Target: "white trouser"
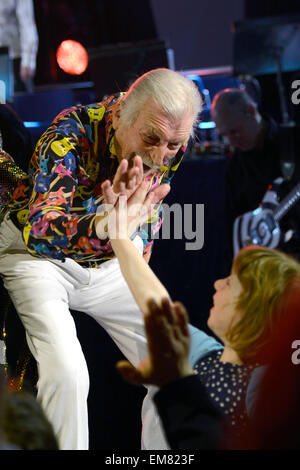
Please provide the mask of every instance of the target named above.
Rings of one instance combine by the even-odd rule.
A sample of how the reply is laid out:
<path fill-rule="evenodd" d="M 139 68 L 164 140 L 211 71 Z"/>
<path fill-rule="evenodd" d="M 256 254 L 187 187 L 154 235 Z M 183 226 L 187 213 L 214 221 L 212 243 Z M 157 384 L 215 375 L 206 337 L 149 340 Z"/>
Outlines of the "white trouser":
<path fill-rule="evenodd" d="M 29 348 L 37 362 L 39 374 L 38 387 L 38 398 L 57 435 L 61 449 L 88 449 L 88 431 L 87 398 L 89 387 L 88 371 L 83 353 L 76 334 L 75 325 L 69 309 L 85 312 L 93 317 L 108 333 L 129 361 L 136 365 L 147 355 L 147 350 L 142 315 L 122 275 L 117 258 L 107 261 L 98 268 L 84 268 L 70 258 L 63 262 L 32 257 L 27 251 L 19 231 L 13 224 L 7 216 L 0 226 L 0 272 L 3 277 L 5 286 L 25 327 Z M 160 424 L 156 423 L 157 428 L 147 430 L 146 440 L 151 447 L 151 434 L 155 433 L 159 448 L 168 449 Z M 152 400 L 146 399 L 146 415 L 156 414 Z M 142 252 L 142 240 L 137 236 L 134 243 Z"/>

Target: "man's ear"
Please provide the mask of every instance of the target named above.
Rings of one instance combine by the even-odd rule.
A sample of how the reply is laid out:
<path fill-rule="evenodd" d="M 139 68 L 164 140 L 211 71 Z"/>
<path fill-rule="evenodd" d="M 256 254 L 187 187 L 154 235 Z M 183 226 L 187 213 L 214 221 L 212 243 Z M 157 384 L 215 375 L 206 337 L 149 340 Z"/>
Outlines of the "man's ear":
<path fill-rule="evenodd" d="M 123 108 L 125 103 L 122 101 L 118 101 L 120 102 L 116 103 L 112 110 L 112 126 L 114 130 L 118 130 L 117 129 L 119 126 L 120 122 L 120 118 L 121 112 Z"/>
<path fill-rule="evenodd" d="M 247 114 L 253 118 L 255 117 L 257 108 L 255 105 L 249 104 L 247 106 Z"/>

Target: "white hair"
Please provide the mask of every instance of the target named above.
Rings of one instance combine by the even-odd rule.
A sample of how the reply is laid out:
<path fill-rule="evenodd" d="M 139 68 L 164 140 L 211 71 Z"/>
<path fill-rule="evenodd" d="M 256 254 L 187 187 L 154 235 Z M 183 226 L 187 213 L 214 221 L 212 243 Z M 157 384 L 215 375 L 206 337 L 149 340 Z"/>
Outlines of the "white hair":
<path fill-rule="evenodd" d="M 197 124 L 202 107 L 202 99 L 197 87 L 193 81 L 174 71 L 164 68 L 160 68 L 149 71 L 136 80 L 130 87 L 124 98 L 125 104 L 120 113 L 120 118 L 130 124 L 134 122 L 145 103 L 151 98 L 170 119 L 177 121 L 182 119 L 187 113 L 193 117 L 193 126 L 191 130 L 191 135 L 194 136 L 194 128 Z"/>

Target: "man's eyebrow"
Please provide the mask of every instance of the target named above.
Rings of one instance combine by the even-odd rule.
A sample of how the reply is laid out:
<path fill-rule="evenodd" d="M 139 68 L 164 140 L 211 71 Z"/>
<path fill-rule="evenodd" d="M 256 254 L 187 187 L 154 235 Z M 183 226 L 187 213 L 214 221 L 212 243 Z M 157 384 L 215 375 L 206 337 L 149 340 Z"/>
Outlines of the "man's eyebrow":
<path fill-rule="evenodd" d="M 149 132 L 155 136 L 161 139 L 162 138 L 164 138 L 164 136 L 156 129 L 151 126 L 145 125 L 145 126 L 144 130 L 143 128 L 140 130 L 144 131 Z"/>
<path fill-rule="evenodd" d="M 146 125 L 144 129 L 141 129 L 142 132 L 149 132 L 154 136 L 162 140 L 168 141 L 168 139 L 159 131 L 150 126 Z M 178 145 L 182 143 L 187 139 L 185 138 L 181 140 L 172 141 L 168 142 L 173 145 Z"/>

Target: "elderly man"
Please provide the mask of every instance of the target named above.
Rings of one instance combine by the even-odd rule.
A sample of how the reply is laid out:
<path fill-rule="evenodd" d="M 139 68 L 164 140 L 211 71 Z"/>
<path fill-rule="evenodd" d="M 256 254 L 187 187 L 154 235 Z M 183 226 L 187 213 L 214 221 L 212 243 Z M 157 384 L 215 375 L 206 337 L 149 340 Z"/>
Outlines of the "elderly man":
<path fill-rule="evenodd" d="M 22 179 L 14 192 L 10 209 L 0 227 L 0 270 L 6 287 L 24 325 L 29 347 L 37 362 L 39 371 L 38 398 L 54 427 L 61 449 L 88 449 L 87 399 L 89 384 L 88 372 L 69 309 L 86 312 L 105 328 L 127 358 L 135 365 L 147 355 L 142 316 L 124 280 L 106 232 L 107 211 L 103 210 L 103 198 L 101 184 L 108 179 L 113 183 L 109 193 L 110 203 L 115 203 L 121 191 L 130 194 L 136 184 L 144 178 L 148 185 L 152 203 L 159 203 L 168 192 L 168 185 L 181 160 L 201 107 L 199 94 L 193 83 L 175 72 L 165 69 L 158 69 L 149 72 L 138 79 L 127 92 L 107 98 L 104 102 L 64 110 L 54 121 L 38 142 L 31 161 L 29 175 Z M 148 261 L 153 241 L 151 237 L 159 225 L 160 215 L 158 209 L 149 223 L 140 227 L 130 236 Z"/>

